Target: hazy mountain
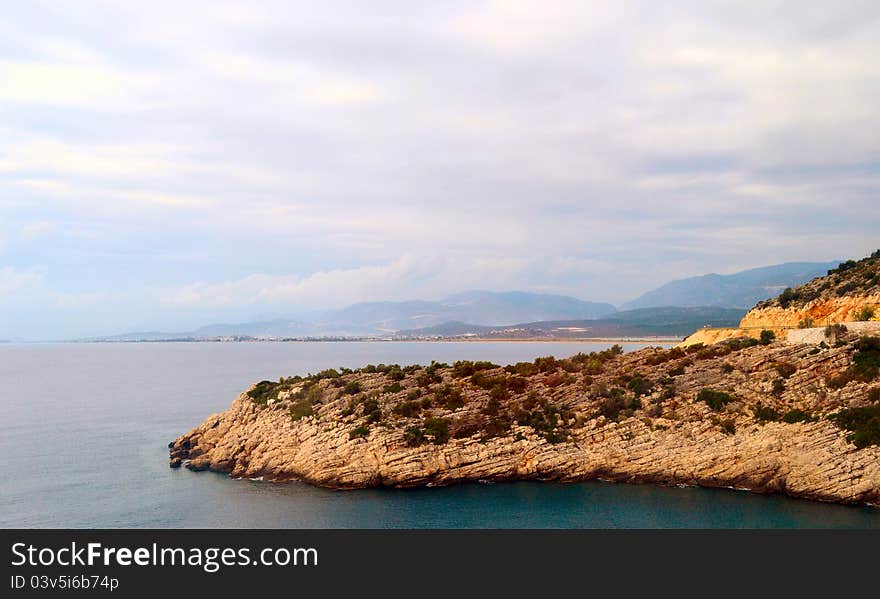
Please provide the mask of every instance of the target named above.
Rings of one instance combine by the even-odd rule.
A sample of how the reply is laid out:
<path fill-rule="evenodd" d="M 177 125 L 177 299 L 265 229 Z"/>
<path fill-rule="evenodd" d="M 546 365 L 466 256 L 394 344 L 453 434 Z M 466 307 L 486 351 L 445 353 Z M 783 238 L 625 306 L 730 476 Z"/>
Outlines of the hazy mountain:
<path fill-rule="evenodd" d="M 795 262 L 751 269 L 728 275 L 710 274 L 673 281 L 646 293 L 634 300 L 620 306 L 626 310 L 651 307 L 672 306 L 688 307 L 699 306 L 712 306 L 747 309 L 764 300 L 777 295 L 787 287 L 793 287 L 817 277 L 825 275 L 830 268 L 836 267 L 839 261 L 822 263 Z"/>
<path fill-rule="evenodd" d="M 451 320 L 471 324 L 499 325 L 528 321 L 596 318 L 615 313 L 616 309 L 612 304 L 589 302 L 566 296 L 513 291 L 508 292 L 469 291 L 435 301 L 370 302 L 358 303 L 341 309 L 306 314 L 293 318 L 231 324 L 212 324 L 186 333 L 134 333 L 117 336 L 112 340 L 153 340 L 160 338 L 247 336 L 252 337 L 388 336 L 398 330 L 431 327 Z"/>
<path fill-rule="evenodd" d="M 567 325 L 578 336 L 577 328 L 589 328 L 588 336 L 685 335 L 706 324 L 714 326 L 735 326 L 745 311 L 761 301 L 777 295 L 787 287 L 794 287 L 824 274 L 840 262 L 826 263 L 789 263 L 752 269 L 729 275 L 711 274 L 672 281 L 623 305 L 620 313 L 610 304 L 585 301 L 567 296 L 516 291 L 498 292 L 474 290 L 452 295 L 437 301 L 390 301 L 357 303 L 341 309 L 301 314 L 294 318 L 229 324 L 214 324 L 184 333 L 131 333 L 106 339 L 123 340 L 152 340 L 173 338 L 244 337 L 370 337 L 402 334 L 418 336 L 476 334 L 489 334 L 496 329 L 520 327 L 541 336 L 554 329 L 562 336 Z M 676 309 L 657 309 L 672 306 Z"/>
<path fill-rule="evenodd" d="M 500 326 L 486 326 L 453 321 L 419 329 L 398 331 L 396 337 L 449 337 L 470 335 L 485 338 L 577 337 L 686 336 L 702 326 L 723 327 L 737 326 L 746 313 L 746 309 L 732 309 L 717 307 L 662 307 L 640 309 L 621 312 L 598 319 L 580 319 L 531 322 Z"/>
<path fill-rule="evenodd" d="M 589 302 L 566 296 L 520 292 L 469 291 L 435 301 L 373 302 L 355 304 L 345 308 L 322 313 L 309 324 L 321 331 L 349 331 L 364 334 L 368 331 L 387 334 L 402 329 L 421 328 L 449 321 L 458 321 L 471 324 L 496 325 L 525 321 L 570 318 L 594 318 L 614 313 L 617 309 L 611 304 Z"/>

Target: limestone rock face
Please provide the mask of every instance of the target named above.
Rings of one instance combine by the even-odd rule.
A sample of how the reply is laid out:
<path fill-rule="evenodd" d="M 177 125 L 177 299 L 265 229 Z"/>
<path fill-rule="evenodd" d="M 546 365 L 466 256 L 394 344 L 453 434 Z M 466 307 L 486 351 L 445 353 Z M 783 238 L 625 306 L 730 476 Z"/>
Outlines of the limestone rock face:
<path fill-rule="evenodd" d="M 817 326 L 829 324 L 856 321 L 861 310 L 867 307 L 875 307 L 880 317 L 880 294 L 862 296 L 847 296 L 827 299 L 823 298 L 814 300 L 803 306 L 783 308 L 778 306 L 758 307 L 748 312 L 740 324 L 740 328 L 765 328 L 770 329 L 788 327 L 797 327 L 807 318 L 812 319 Z"/>
<path fill-rule="evenodd" d="M 705 328 L 696 331 L 679 344 L 679 347 L 687 347 L 700 344 L 709 345 L 721 342 L 726 340 L 743 337 L 756 337 L 757 335 L 752 334 L 748 331 L 736 328 Z"/>
<path fill-rule="evenodd" d="M 880 447 L 857 448 L 827 416 L 843 408 L 871 404 L 871 383 L 854 381 L 839 389 L 828 388 L 826 378 L 850 367 L 857 335 L 851 334 L 847 343 L 827 349 L 808 344 L 741 347 L 724 345 L 670 350 L 651 348 L 628 354 L 577 356 L 516 370 L 491 367 L 463 377 L 460 368 L 441 365 L 407 371 L 359 372 L 280 385 L 261 383 L 237 398 L 226 412 L 215 414 L 170 444 L 171 465 L 276 481 L 296 479 L 331 488 L 405 487 L 475 481 L 535 480 L 578 481 L 593 479 L 740 488 L 843 503 L 880 505 Z M 724 401 L 714 407 L 699 399 L 704 388 L 721 391 Z M 771 407 L 781 418 L 766 421 L 755 418 L 761 407 Z M 782 420 L 782 414 L 804 413 L 800 422 Z M 260 394 L 275 389 L 272 399 Z"/>

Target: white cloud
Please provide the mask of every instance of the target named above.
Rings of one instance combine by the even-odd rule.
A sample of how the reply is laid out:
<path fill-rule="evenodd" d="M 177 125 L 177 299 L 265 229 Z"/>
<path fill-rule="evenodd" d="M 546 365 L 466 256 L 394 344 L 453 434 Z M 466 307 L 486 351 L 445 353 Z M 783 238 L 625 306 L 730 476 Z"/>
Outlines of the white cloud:
<path fill-rule="evenodd" d="M 32 241 L 49 236 L 57 230 L 57 224 L 51 221 L 40 220 L 28 222 L 19 228 L 19 238 L 28 241 Z"/>
<path fill-rule="evenodd" d="M 880 180 L 880 138 L 876 135 L 880 101 L 880 6 L 856 1 L 805 10 L 799 2 L 581 2 L 493 1 L 477 3 L 355 3 L 216 2 L 14 4 L 0 22 L 0 214 L 6 254 L 16 251 L 16 265 L 45 263 L 46 305 L 77 314 L 103 305 L 121 319 L 164 302 L 162 310 L 237 307 L 343 304 L 364 299 L 435 297 L 469 287 L 520 288 L 571 293 L 588 299 L 623 300 L 670 278 L 785 260 L 856 256 L 873 244 L 880 221 L 875 201 Z M 112 289 L 129 288 L 133 281 L 144 284 L 140 303 L 114 299 Z"/>
<path fill-rule="evenodd" d="M 450 292 L 449 280 L 456 280 L 454 291 L 472 288 L 508 289 L 517 279 L 536 264 L 519 258 L 497 257 L 474 259 L 465 256 L 443 255 L 416 255 L 408 254 L 386 264 L 349 269 L 321 271 L 305 276 L 255 274 L 236 280 L 218 283 L 194 283 L 178 289 L 166 299 L 166 304 L 185 306 L 229 306 L 258 305 L 286 307 L 288 311 L 338 307 L 361 301 L 422 299 L 435 299 Z"/>
<path fill-rule="evenodd" d="M 33 269 L 23 270 L 14 268 L 10 266 L 0 267 L 0 302 L 12 302 L 23 299 L 24 295 L 32 291 L 41 285 L 45 277 L 45 272 L 38 269 Z"/>

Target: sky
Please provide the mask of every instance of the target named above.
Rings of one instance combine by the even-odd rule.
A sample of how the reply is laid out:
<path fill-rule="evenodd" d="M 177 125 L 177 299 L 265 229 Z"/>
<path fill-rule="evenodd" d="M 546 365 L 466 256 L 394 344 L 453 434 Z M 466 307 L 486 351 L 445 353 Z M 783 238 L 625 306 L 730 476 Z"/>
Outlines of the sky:
<path fill-rule="evenodd" d="M 621 303 L 672 279 L 799 260 L 816 261 L 862 257 L 880 246 L 880 2 L 867 1 L 497 1 L 243 2 L 104 2 L 6 2 L 0 20 L 0 339 L 54 339 L 137 330 L 187 330 L 213 322 L 240 322 L 374 300 L 433 299 L 471 288 L 569 294 L 587 300 Z"/>

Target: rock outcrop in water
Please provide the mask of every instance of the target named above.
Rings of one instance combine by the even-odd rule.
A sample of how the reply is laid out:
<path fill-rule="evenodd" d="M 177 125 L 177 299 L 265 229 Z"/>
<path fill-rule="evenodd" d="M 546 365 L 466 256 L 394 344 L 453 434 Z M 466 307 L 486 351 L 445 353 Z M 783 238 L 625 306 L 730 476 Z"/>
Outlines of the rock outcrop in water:
<path fill-rule="evenodd" d="M 865 260 L 845 263 L 825 276 L 756 306 L 743 320 L 743 329 L 701 330 L 683 346 L 669 350 L 650 348 L 624 355 L 618 348 L 559 360 L 549 357 L 505 367 L 479 362 L 400 367 L 382 365 L 258 383 L 236 399 L 230 408 L 170 443 L 170 465 L 280 481 L 296 479 L 331 488 L 395 487 L 522 479 L 572 481 L 594 479 L 739 488 L 849 504 L 880 504 L 880 339 L 872 329 L 880 303 L 880 251 Z M 846 319 L 863 321 L 857 326 L 808 327 Z M 763 329 L 778 331 L 780 340 L 756 339 Z M 781 341 L 793 326 L 802 328 Z"/>
<path fill-rule="evenodd" d="M 821 345 L 773 343 L 761 345 L 747 339 L 667 350 L 651 348 L 625 354 L 612 350 L 562 359 L 544 358 L 503 368 L 486 363 L 433 364 L 427 367 L 381 366 L 259 383 L 238 397 L 228 411 L 214 415 L 170 444 L 171 465 L 276 481 L 296 479 L 331 488 L 405 487 L 475 481 L 535 480 L 578 481 L 591 479 L 746 489 L 849 504 L 880 504 L 880 380 L 880 340 L 838 329 Z"/>

